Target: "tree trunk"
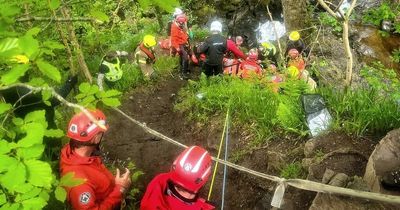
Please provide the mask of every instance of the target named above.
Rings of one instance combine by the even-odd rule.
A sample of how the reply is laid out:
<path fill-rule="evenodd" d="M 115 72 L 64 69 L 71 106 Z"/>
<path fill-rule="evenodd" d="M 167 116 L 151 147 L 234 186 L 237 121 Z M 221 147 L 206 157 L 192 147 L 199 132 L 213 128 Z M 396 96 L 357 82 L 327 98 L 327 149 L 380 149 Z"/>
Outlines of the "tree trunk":
<path fill-rule="evenodd" d="M 79 66 L 89 83 L 92 83 L 92 77 L 86 64 L 84 56 L 81 49 L 78 41 L 76 37 L 73 25 L 73 23 L 72 21 L 67 24 L 67 29 L 69 37 L 69 39 L 71 42 L 72 46 L 73 46 L 77 56 Z M 64 18 L 69 19 L 71 18 L 69 8 L 66 7 L 68 6 L 63 6 L 61 10 L 61 11 L 64 16 Z"/>
<path fill-rule="evenodd" d="M 289 31 L 304 29 L 310 27 L 310 15 L 308 14 L 307 7 L 307 0 L 282 0 L 282 4 L 284 19 L 286 30 Z M 302 34 L 303 36 L 304 38 L 304 34 Z"/>

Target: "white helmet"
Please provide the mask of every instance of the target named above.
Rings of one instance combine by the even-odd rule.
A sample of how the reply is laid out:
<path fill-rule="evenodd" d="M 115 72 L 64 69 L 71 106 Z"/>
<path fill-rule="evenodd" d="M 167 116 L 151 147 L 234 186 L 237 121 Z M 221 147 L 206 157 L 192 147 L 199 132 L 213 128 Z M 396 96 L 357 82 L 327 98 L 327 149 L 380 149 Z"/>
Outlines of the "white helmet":
<path fill-rule="evenodd" d="M 175 17 L 179 15 L 183 14 L 183 11 L 179 8 L 175 8 L 173 15 Z"/>
<path fill-rule="evenodd" d="M 222 26 L 221 22 L 217 21 L 213 21 L 211 24 L 210 29 L 211 32 L 215 32 L 214 31 L 218 32 L 222 32 Z"/>

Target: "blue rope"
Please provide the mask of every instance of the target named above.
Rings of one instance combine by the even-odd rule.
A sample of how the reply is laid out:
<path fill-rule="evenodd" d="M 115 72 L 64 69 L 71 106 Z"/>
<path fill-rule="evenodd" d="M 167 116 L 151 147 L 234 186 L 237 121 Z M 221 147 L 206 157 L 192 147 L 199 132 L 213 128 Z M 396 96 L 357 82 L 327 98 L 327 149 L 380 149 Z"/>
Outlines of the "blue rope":
<path fill-rule="evenodd" d="M 227 173 L 227 165 L 224 165 L 224 173 L 223 180 L 222 193 L 221 210 L 225 209 L 224 208 L 224 201 L 226 185 Z M 226 134 L 225 141 L 225 149 L 224 160 L 227 161 L 228 153 L 229 134 L 229 115 L 228 113 L 226 131 L 225 136 Z"/>

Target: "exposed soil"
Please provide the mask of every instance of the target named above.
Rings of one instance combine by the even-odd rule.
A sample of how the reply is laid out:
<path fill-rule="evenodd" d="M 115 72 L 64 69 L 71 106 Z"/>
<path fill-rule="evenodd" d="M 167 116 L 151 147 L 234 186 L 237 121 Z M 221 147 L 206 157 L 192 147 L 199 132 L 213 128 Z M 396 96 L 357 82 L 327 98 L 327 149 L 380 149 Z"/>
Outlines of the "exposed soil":
<path fill-rule="evenodd" d="M 121 110 L 136 119 L 147 124 L 147 126 L 167 136 L 177 140 L 187 145 L 200 145 L 207 148 L 213 155 L 217 155 L 216 146 L 219 142 L 223 127 L 216 123 L 211 122 L 207 125 L 202 127 L 195 123 L 186 122 L 184 115 L 173 111 L 177 93 L 186 83 L 176 77 L 165 80 L 151 87 L 140 88 L 125 94 Z M 130 159 L 145 173 L 136 185 L 143 194 L 147 185 L 156 174 L 168 171 L 174 159 L 183 149 L 156 138 L 131 122 L 115 111 L 109 111 L 110 130 L 105 137 L 104 146 L 109 153 L 109 157 L 123 160 Z M 226 187 L 225 205 L 226 209 L 269 209 L 271 200 L 275 187 L 274 183 L 228 168 L 228 179 Z M 304 141 L 280 141 L 272 142 L 265 147 L 252 149 L 237 160 L 238 164 L 258 171 L 275 175 L 279 175 L 278 166 L 272 165 L 271 154 L 283 154 L 284 161 L 291 162 L 295 159 L 299 161 L 304 157 Z M 285 194 L 286 203 L 283 209 L 308 209 L 316 193 L 290 188 L 288 188 Z M 222 187 L 223 167 L 220 164 L 211 201 L 220 207 Z M 241 149 L 246 138 L 236 134 L 232 134 L 229 154 Z M 357 174 L 364 173 L 362 166 L 357 169 Z M 205 197 L 209 187 L 210 181 L 203 191 Z M 369 144 L 367 149 L 366 154 L 371 149 Z"/>

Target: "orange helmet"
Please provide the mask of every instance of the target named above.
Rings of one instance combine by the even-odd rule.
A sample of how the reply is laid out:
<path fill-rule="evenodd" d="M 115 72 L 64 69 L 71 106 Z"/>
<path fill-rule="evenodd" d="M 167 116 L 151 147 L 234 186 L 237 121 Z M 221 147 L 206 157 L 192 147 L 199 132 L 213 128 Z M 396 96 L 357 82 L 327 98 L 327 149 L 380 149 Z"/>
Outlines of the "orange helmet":
<path fill-rule="evenodd" d="M 104 132 L 108 129 L 108 125 L 106 125 L 106 118 L 103 112 L 99 110 L 95 110 L 93 111 L 89 111 L 92 116 L 102 124 L 106 126 L 106 128 L 104 129 L 100 127 L 92 121 L 91 121 L 87 115 L 82 112 L 79 113 L 74 115 L 71 119 L 68 126 L 67 136 L 72 139 L 79 141 L 84 142 L 90 141 L 93 137 L 99 133 Z"/>
<path fill-rule="evenodd" d="M 180 186 L 189 191 L 195 193 L 206 183 L 211 173 L 211 157 L 209 153 L 203 148 L 198 146 L 191 146 L 183 151 L 177 158 L 174 162 L 171 169 L 170 173 L 171 177 L 171 181 L 175 184 Z"/>

